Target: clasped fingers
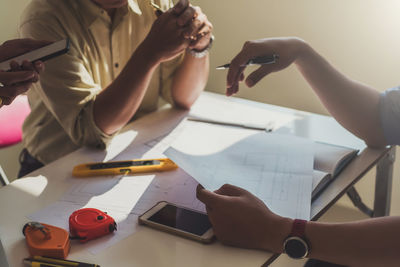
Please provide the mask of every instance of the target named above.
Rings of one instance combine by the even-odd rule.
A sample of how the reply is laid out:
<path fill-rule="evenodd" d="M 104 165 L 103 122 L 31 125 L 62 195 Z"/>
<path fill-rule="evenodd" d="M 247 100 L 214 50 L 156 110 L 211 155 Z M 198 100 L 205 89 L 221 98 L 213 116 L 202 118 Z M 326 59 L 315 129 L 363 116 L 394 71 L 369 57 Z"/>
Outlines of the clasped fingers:
<path fill-rule="evenodd" d="M 1 103 L 0 107 L 3 105 L 10 105 L 17 96 L 24 93 L 29 90 L 30 86 L 31 88 L 32 82 L 27 81 L 29 82 L 23 82 L 10 85 L 7 85 L 0 87 L 0 93 Z"/>

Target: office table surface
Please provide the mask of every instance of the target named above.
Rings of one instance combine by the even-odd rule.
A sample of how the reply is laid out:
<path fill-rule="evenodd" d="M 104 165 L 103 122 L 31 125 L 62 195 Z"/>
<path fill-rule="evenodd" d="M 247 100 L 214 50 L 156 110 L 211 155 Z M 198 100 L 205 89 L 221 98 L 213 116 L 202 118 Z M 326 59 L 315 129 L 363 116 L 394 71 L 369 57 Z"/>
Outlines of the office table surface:
<path fill-rule="evenodd" d="M 97 263 L 103 266 L 254 266 L 260 266 L 269 259 L 274 259 L 273 254 L 262 251 L 242 249 L 224 246 L 217 242 L 209 245 L 205 245 L 162 232 L 150 229 L 144 226 L 139 226 L 139 231 L 117 243 L 113 246 L 96 255 L 81 249 L 78 243 L 73 242 L 68 259 Z M 82 148 L 30 174 L 26 177 L 15 181 L 0 189 L 0 237 L 10 266 L 23 266 L 22 258 L 29 256 L 22 232 L 23 225 L 29 220 L 26 216 L 45 207 L 59 199 L 68 188 L 73 166 L 85 162 L 102 161 L 111 153 L 109 149 L 102 151 Z M 365 147 L 364 143 L 345 130 L 330 117 L 313 114 L 236 98 L 227 99 L 223 96 L 211 93 L 203 93 L 199 100 L 195 103 L 197 109 L 211 109 L 207 104 L 209 99 L 216 101 L 230 101 L 276 111 L 296 115 L 296 119 L 277 131 L 289 132 L 318 141 L 362 149 L 359 155 L 312 204 L 312 218 L 317 219 L 342 195 L 386 154 L 390 148 L 376 150 Z M 125 128 L 134 130 L 138 132 L 133 142 L 141 142 L 155 132 L 162 133 L 168 133 L 187 115 L 187 111 L 177 110 L 170 108 L 164 108 L 130 124 Z"/>

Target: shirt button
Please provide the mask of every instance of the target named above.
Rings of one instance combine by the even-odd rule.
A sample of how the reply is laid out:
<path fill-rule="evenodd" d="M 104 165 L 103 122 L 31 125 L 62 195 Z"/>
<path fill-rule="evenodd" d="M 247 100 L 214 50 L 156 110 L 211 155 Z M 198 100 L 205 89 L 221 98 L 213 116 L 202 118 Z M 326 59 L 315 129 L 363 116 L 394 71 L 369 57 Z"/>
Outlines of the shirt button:
<path fill-rule="evenodd" d="M 115 63 L 115 68 L 118 68 L 119 66 L 119 64 L 117 63 Z"/>

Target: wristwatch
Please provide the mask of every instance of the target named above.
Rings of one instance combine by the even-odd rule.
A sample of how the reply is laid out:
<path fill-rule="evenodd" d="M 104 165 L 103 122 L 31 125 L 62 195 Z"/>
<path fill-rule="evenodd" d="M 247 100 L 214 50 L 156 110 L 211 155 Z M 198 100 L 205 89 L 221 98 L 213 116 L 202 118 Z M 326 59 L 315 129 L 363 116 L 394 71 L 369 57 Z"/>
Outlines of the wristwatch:
<path fill-rule="evenodd" d="M 209 51 L 212 47 L 213 42 L 215 38 L 213 35 L 211 35 L 210 40 L 208 46 L 203 49 L 204 50 L 198 51 L 193 49 L 189 49 L 188 47 L 187 51 L 189 54 L 196 58 L 202 58 L 207 55 Z"/>
<path fill-rule="evenodd" d="M 301 259 L 306 258 L 310 251 L 310 247 L 304 235 L 305 229 L 305 228 L 307 221 L 298 219 L 295 219 L 292 228 L 291 233 L 285 240 L 283 246 L 283 250 L 290 258 L 297 259 Z"/>

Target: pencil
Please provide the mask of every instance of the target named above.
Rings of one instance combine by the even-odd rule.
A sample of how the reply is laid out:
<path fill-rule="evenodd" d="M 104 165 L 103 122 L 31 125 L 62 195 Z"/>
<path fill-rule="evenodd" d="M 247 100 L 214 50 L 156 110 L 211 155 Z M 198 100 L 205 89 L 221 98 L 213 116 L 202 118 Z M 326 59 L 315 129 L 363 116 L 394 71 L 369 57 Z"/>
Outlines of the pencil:
<path fill-rule="evenodd" d="M 163 14 L 164 13 L 161 9 L 160 6 L 159 6 L 156 4 L 151 0 L 149 0 L 149 3 L 153 8 L 157 16 L 159 16 Z"/>
<path fill-rule="evenodd" d="M 277 54 L 274 54 L 270 55 L 257 57 L 248 61 L 247 63 L 242 66 L 257 65 L 261 65 L 272 64 L 276 63 L 277 59 L 279 59 L 279 55 Z M 228 69 L 230 66 L 229 62 L 228 64 L 223 65 L 216 67 L 217 70 Z"/>

